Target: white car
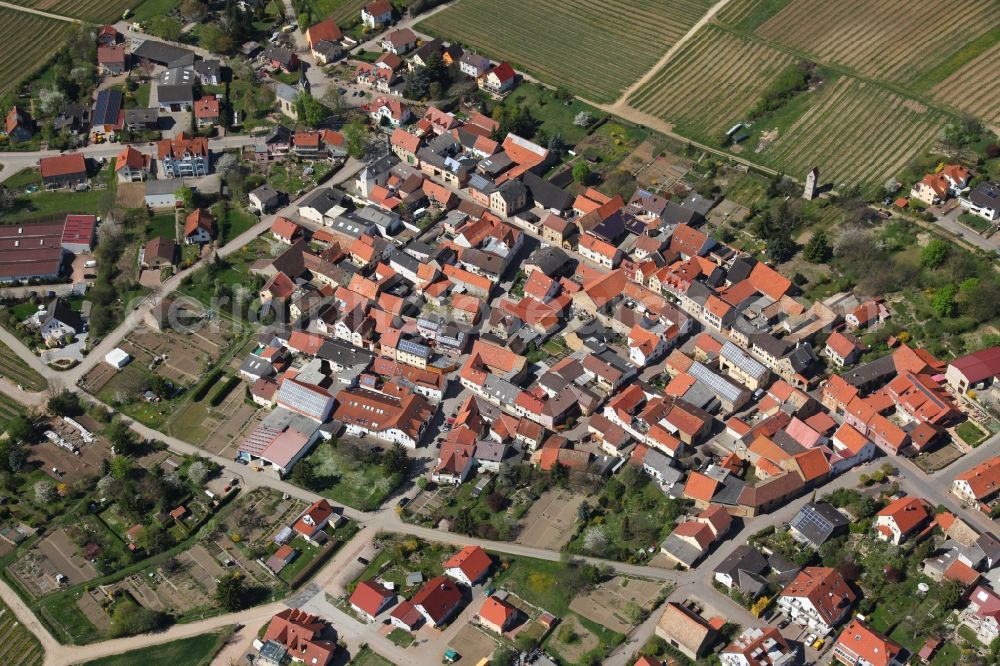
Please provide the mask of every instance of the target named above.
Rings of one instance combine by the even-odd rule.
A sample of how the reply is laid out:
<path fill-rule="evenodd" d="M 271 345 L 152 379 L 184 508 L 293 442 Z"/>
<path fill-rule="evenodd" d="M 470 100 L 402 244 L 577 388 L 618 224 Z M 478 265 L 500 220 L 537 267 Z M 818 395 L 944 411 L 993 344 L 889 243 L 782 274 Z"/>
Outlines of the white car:
<path fill-rule="evenodd" d="M 809 633 L 805 638 L 803 642 L 806 646 L 810 646 L 817 640 L 817 635 L 813 633 Z"/>

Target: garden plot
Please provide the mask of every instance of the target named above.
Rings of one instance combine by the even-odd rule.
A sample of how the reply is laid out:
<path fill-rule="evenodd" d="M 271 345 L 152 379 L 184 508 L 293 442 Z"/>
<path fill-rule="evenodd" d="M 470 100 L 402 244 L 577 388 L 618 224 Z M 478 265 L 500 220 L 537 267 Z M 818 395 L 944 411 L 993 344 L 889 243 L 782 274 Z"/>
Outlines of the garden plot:
<path fill-rule="evenodd" d="M 523 528 L 517 541 L 531 547 L 559 550 L 572 538 L 579 508 L 586 498 L 582 495 L 560 489 L 546 491 L 532 505 L 522 520 Z"/>
<path fill-rule="evenodd" d="M 447 646 L 460 654 L 463 662 L 471 664 L 476 664 L 483 660 L 488 659 L 497 646 L 498 641 L 490 636 L 483 630 L 470 624 L 465 624 Z"/>
<path fill-rule="evenodd" d="M 27 592 L 36 599 L 58 590 L 64 585 L 77 585 L 97 577 L 98 573 L 92 564 L 79 554 L 75 545 L 62 528 L 44 537 L 31 549 L 7 568 Z M 64 581 L 60 582 L 60 577 L 65 577 Z"/>
<path fill-rule="evenodd" d="M 619 633 L 627 633 L 636 625 L 641 613 L 651 611 L 663 589 L 662 583 L 620 576 L 616 576 L 598 585 L 584 594 L 574 598 L 570 605 L 571 610 L 597 623 Z"/>

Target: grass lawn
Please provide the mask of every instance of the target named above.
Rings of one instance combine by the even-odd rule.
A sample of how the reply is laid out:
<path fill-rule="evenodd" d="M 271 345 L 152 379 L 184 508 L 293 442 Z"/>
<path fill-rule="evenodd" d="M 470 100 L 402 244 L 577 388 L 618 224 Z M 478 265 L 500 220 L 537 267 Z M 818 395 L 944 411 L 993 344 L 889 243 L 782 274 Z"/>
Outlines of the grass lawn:
<path fill-rule="evenodd" d="M 36 185 L 40 186 L 41 182 L 39 170 L 32 168 L 26 168 L 13 174 L 4 181 L 4 185 L 11 189 L 21 189 L 29 185 Z"/>
<path fill-rule="evenodd" d="M 288 544 L 293 548 L 300 552 L 288 565 L 281 570 L 279 577 L 286 582 L 290 582 L 293 579 L 312 562 L 321 549 L 319 547 L 309 544 L 306 540 L 301 537 L 297 537 Z"/>
<path fill-rule="evenodd" d="M 389 661 L 366 646 L 359 651 L 356 655 L 349 663 L 353 666 L 393 666 L 393 662 Z"/>
<path fill-rule="evenodd" d="M 312 466 L 317 478 L 314 489 L 328 498 L 361 510 L 372 510 L 381 505 L 402 480 L 399 475 L 387 475 L 380 465 L 362 462 L 354 458 L 346 447 L 340 447 L 330 442 L 320 442 L 303 463 Z"/>
<path fill-rule="evenodd" d="M 988 433 L 976 424 L 970 421 L 965 421 L 959 425 L 956 429 L 957 434 L 967 443 L 971 446 L 975 446 L 979 444 L 988 437 Z"/>
<path fill-rule="evenodd" d="M 555 92 L 534 83 L 521 83 L 502 103 L 508 107 L 516 105 L 526 106 L 539 123 L 539 127 L 550 137 L 559 134 L 567 145 L 575 145 L 587 134 L 586 128 L 575 125 L 573 122 L 578 113 L 586 112 L 591 115 L 593 123 L 606 116 L 603 112 L 574 98 L 568 103 L 555 98 Z"/>
<path fill-rule="evenodd" d="M 510 556 L 505 556 L 509 561 L 509 566 L 494 579 L 492 586 L 497 588 L 504 587 L 525 600 L 558 616 L 563 616 L 568 612 L 570 603 L 575 595 L 571 588 L 573 580 L 579 578 L 578 572 L 562 562 Z"/>
<path fill-rule="evenodd" d="M 138 85 L 134 93 L 136 103 L 141 108 L 145 108 L 149 106 L 150 91 L 151 85 L 149 82 Z"/>
<path fill-rule="evenodd" d="M 115 202 L 117 180 L 114 174 L 114 160 L 110 160 L 104 170 L 96 175 L 94 180 L 107 184 L 106 189 L 93 189 L 82 192 L 65 190 L 51 191 L 41 191 L 30 194 L 24 194 L 15 200 L 14 208 L 4 216 L 4 222 L 16 222 L 57 218 L 67 213 L 87 212 L 102 215 Z M 4 185 L 11 186 L 8 180 Z"/>
<path fill-rule="evenodd" d="M 387 638 L 398 646 L 405 648 L 410 646 L 414 641 L 414 637 L 410 632 L 398 627 L 388 634 Z"/>
<path fill-rule="evenodd" d="M 224 245 L 248 230 L 258 223 L 258 218 L 240 207 L 234 207 L 225 202 L 220 202 L 211 208 L 211 212 L 216 218 L 218 224 L 220 245 Z"/>
<path fill-rule="evenodd" d="M 179 0 L 146 0 L 134 10 L 134 17 L 132 20 L 141 22 L 150 20 L 159 16 L 164 16 L 172 9 L 179 5 Z"/>
<path fill-rule="evenodd" d="M 170 663 L 187 666 L 207 666 L 229 638 L 229 631 L 204 634 L 159 645 L 138 649 L 121 654 L 86 662 L 81 666 L 143 666 L 149 663 Z"/>
<path fill-rule="evenodd" d="M 993 224 L 978 216 L 968 213 L 963 213 L 958 218 L 958 222 L 980 233 L 985 234 L 993 227 Z"/>
<path fill-rule="evenodd" d="M 100 640 L 105 637 L 98 628 L 92 624 L 76 603 L 65 597 L 61 596 L 42 600 L 38 606 L 39 611 L 47 620 L 46 624 L 53 630 L 57 638 L 63 642 L 75 644 L 84 644 Z M 76 592 L 78 596 L 84 592 Z"/>
<path fill-rule="evenodd" d="M 444 573 L 442 563 L 456 551 L 454 547 L 436 542 L 425 542 L 417 538 L 394 535 L 392 543 L 386 544 L 357 577 L 346 588 L 352 593 L 358 583 L 376 576 L 385 581 L 393 583 L 398 594 L 407 597 L 418 589 L 423 583 L 412 586 L 406 585 L 406 576 L 411 573 L 421 572 L 425 581 Z"/>
<path fill-rule="evenodd" d="M 952 643 L 944 643 L 935 655 L 931 662 L 931 666 L 951 666 L 961 661 L 961 651 L 959 647 Z"/>
<path fill-rule="evenodd" d="M 153 215 L 146 230 L 146 238 L 151 239 L 158 236 L 162 236 L 176 240 L 177 235 L 176 228 L 175 214 L 172 212 L 168 213 L 160 213 Z"/>

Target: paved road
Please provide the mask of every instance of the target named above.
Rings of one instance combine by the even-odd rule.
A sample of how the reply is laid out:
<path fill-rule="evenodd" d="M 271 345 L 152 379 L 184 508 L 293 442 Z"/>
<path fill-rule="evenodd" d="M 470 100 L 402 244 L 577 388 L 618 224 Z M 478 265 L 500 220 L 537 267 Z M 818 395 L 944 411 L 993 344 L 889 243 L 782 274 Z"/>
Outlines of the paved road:
<path fill-rule="evenodd" d="M 64 154 L 65 151 L 51 150 L 30 152 L 0 152 L 0 165 L 4 166 L 0 174 L 0 183 L 21 170 L 30 167 L 37 167 L 40 159 Z M 252 145 L 260 139 L 244 135 L 231 135 L 225 137 L 209 139 L 209 149 L 214 152 L 221 152 L 229 149 Z M 125 144 L 115 143 L 104 143 L 106 144 L 89 145 L 72 152 L 78 152 L 91 159 L 112 158 L 123 150 Z M 153 148 L 140 144 L 129 144 L 143 152 L 149 152 Z"/>

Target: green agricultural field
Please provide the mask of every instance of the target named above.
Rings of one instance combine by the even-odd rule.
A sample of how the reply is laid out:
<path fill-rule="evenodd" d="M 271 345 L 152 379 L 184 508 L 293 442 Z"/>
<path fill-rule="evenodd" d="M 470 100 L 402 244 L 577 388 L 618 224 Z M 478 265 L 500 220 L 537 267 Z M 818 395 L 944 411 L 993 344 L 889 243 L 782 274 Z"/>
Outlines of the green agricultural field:
<path fill-rule="evenodd" d="M 849 77 L 840 77 L 823 84 L 820 90 L 798 98 L 806 108 L 785 127 L 777 127 L 777 136 L 764 147 L 748 140 L 749 149 L 760 150 L 759 155 L 747 156 L 787 173 L 804 174 L 815 165 L 820 165 L 822 180 L 838 186 L 842 184 L 880 184 L 903 168 L 911 158 L 931 145 L 947 122 L 947 116 L 913 100 L 891 92 L 877 85 Z M 773 128 L 766 118 L 760 133 Z"/>
<path fill-rule="evenodd" d="M 311 0 L 311 4 L 313 9 L 313 19 L 318 22 L 320 20 L 327 17 L 332 17 L 339 25 L 347 24 L 353 20 L 360 21 L 360 11 L 365 5 L 369 4 L 370 0 Z"/>
<path fill-rule="evenodd" d="M 721 19 L 734 22 L 739 29 L 752 29 L 755 35 L 790 48 L 816 61 L 846 68 L 870 78 L 895 84 L 916 91 L 928 88 L 928 78 L 942 78 L 963 59 L 967 44 L 976 42 L 1000 24 L 1000 5 L 992 0 L 968 0 L 950 12 L 942 12 L 939 0 L 844 0 L 818 3 L 813 0 L 794 0 L 790 3 L 761 0 L 749 2 L 741 0 L 724 12 Z"/>
<path fill-rule="evenodd" d="M 7 606 L 0 604 L 0 635 L 4 636 L 4 641 L 0 649 L 0 663 L 11 666 L 40 666 L 44 660 L 44 651 L 41 645 L 34 635 L 18 621 L 15 615 Z"/>
<path fill-rule="evenodd" d="M 972 114 L 990 123 L 1000 122 L 1000 40 L 1000 35 L 994 36 L 992 32 L 989 36 L 994 38 L 994 45 L 970 60 L 930 90 L 935 99 L 955 107 L 966 113 Z M 984 76 L 985 72 L 993 75 Z"/>
<path fill-rule="evenodd" d="M 187 666 L 207 666 L 229 638 L 230 631 L 203 634 L 162 644 L 134 650 L 121 654 L 85 662 L 82 666 L 144 666 L 151 663 L 169 663 Z"/>
<path fill-rule="evenodd" d="M 756 41 L 736 35 L 712 26 L 701 31 L 697 38 L 690 41 L 646 84 L 629 99 L 629 104 L 634 108 L 672 123 L 677 132 L 705 142 L 713 142 L 719 134 L 741 120 L 775 78 L 796 60 L 791 55 Z"/>
<path fill-rule="evenodd" d="M 513 66 L 550 84 L 564 86 L 583 97 L 598 102 L 612 102 L 629 85 L 646 73 L 667 50 L 697 22 L 711 4 L 710 0 L 610 0 L 582 2 L 575 0 L 506 0 L 500 10 L 494 0 L 463 0 L 418 24 L 417 29 L 479 49 L 491 58 L 509 60 Z"/>
<path fill-rule="evenodd" d="M 42 67 L 60 46 L 71 27 L 71 23 L 60 21 L 5 8 L 0 8 L 0 21 L 5 27 L 5 37 L 0 48 L 0 97 L 14 91 L 22 80 Z"/>
<path fill-rule="evenodd" d="M 27 390 L 36 392 L 45 390 L 48 385 L 45 379 L 33 369 L 12 350 L 4 344 L 0 343 L 0 376 L 22 386 Z"/>
<path fill-rule="evenodd" d="M 120 19 L 125 9 L 134 9 L 142 0 L 56 0 L 52 2 L 48 0 L 11 0 L 15 4 L 37 9 L 50 13 L 95 23 L 110 22 Z"/>

